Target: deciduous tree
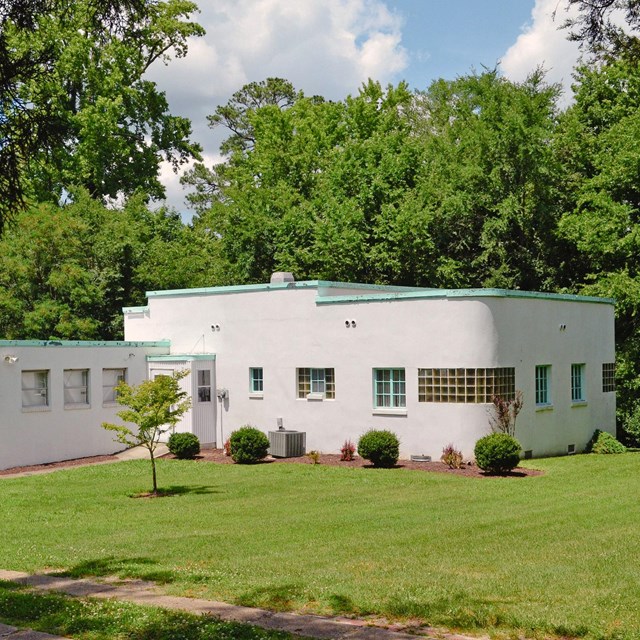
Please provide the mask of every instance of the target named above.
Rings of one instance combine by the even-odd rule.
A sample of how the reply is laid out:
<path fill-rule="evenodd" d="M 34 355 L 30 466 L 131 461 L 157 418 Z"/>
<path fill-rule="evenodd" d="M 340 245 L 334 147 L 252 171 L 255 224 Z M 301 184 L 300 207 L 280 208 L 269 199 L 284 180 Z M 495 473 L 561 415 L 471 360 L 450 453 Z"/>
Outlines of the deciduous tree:
<path fill-rule="evenodd" d="M 180 382 L 189 372 L 187 370 L 175 372 L 170 376 L 158 376 L 152 380 L 145 380 L 136 386 L 121 382 L 116 386 L 117 402 L 126 407 L 117 414 L 124 422 L 133 424 L 135 428 L 104 422 L 103 428 L 115 432 L 117 442 L 129 447 L 142 446 L 148 450 L 152 469 L 152 494 L 158 495 L 155 451 L 162 437 L 176 426 L 180 419 L 191 407 L 191 400 L 186 392 L 180 390 Z"/>

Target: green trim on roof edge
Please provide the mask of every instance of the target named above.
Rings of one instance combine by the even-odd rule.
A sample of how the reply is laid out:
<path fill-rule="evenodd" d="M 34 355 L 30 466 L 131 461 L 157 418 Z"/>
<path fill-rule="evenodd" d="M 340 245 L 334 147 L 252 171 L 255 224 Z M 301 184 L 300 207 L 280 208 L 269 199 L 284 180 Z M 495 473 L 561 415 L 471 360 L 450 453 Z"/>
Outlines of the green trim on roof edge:
<path fill-rule="evenodd" d="M 146 356 L 146 361 L 151 363 L 156 362 L 166 362 L 187 361 L 210 360 L 215 360 L 217 355 L 212 353 L 210 354 L 186 354 L 182 355 L 178 354 L 172 355 L 156 355 Z"/>
<path fill-rule="evenodd" d="M 241 293 L 249 293 L 258 291 L 330 288 L 346 288 L 374 291 L 404 292 L 417 291 L 424 291 L 424 288 L 387 285 L 378 285 L 358 283 L 351 283 L 316 280 L 310 281 L 299 281 L 279 283 L 236 285 L 203 288 L 183 289 L 159 291 L 146 291 L 147 298 L 154 297 L 187 296 L 192 295 L 217 295 Z M 130 308 L 139 311 L 147 307 L 135 308 Z"/>
<path fill-rule="evenodd" d="M 3 347 L 125 347 L 129 348 L 134 347 L 156 347 L 169 348 L 171 344 L 170 340 L 152 341 L 87 341 L 57 340 L 0 340 L 0 348 Z"/>
<path fill-rule="evenodd" d="M 615 305 L 615 299 L 576 295 L 499 289 L 486 289 L 422 290 L 416 291 L 372 296 L 368 295 L 356 296 L 333 296 L 319 297 L 315 300 L 317 304 L 344 304 L 366 302 L 379 302 L 399 300 L 425 299 L 482 298 L 486 297 L 499 298 L 522 298 L 567 301 Z"/>

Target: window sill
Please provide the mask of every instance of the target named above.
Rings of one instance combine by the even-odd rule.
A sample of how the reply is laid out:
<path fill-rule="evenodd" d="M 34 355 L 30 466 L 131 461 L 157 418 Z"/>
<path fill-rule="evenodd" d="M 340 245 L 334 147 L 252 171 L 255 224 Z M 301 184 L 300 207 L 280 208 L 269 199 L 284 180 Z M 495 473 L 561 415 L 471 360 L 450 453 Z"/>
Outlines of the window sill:
<path fill-rule="evenodd" d="M 90 404 L 83 403 L 80 403 L 76 404 L 68 404 L 64 406 L 64 410 L 86 410 L 91 408 Z"/>
<path fill-rule="evenodd" d="M 580 400 L 578 401 L 572 401 L 571 406 L 574 407 L 580 407 L 587 406 L 587 404 L 588 404 L 586 400 Z"/>
<path fill-rule="evenodd" d="M 51 407 L 47 405 L 48 406 L 40 406 L 22 407 L 22 412 L 25 413 L 47 412 L 51 411 Z"/>
<path fill-rule="evenodd" d="M 538 412 L 549 411 L 553 410 L 554 406 L 552 404 L 548 404 L 546 405 L 536 405 L 535 409 L 537 413 Z"/>
<path fill-rule="evenodd" d="M 252 399 L 263 399 L 264 395 L 263 392 L 250 392 L 249 394 L 249 398 Z"/>
<path fill-rule="evenodd" d="M 324 393 L 314 392 L 315 393 L 311 393 L 307 394 L 306 399 L 309 401 L 321 401 L 325 399 L 325 395 Z"/>
<path fill-rule="evenodd" d="M 401 416 L 407 416 L 408 412 L 406 408 L 386 408 L 375 408 L 371 411 L 373 415 L 380 415 Z"/>

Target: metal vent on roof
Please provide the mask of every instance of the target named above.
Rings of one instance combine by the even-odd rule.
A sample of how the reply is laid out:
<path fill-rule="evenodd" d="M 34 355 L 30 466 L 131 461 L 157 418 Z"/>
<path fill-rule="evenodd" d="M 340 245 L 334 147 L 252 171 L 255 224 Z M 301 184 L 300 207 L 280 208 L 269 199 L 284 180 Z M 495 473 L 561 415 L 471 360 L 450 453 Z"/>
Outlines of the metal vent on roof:
<path fill-rule="evenodd" d="M 288 283 L 295 282 L 295 278 L 291 272 L 275 272 L 271 274 L 270 282 L 271 284 L 282 283 Z"/>
<path fill-rule="evenodd" d="M 270 455 L 277 457 L 299 457 L 305 455 L 306 439 L 306 433 L 299 431 L 279 429 L 280 430 L 268 432 L 270 446 L 269 451 Z"/>

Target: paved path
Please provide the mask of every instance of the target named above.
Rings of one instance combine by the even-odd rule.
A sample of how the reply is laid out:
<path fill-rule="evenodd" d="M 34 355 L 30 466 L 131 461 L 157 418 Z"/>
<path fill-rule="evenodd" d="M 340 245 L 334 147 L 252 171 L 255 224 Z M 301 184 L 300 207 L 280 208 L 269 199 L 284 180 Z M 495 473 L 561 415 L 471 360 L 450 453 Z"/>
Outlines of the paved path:
<path fill-rule="evenodd" d="M 321 640 L 416 640 L 416 636 L 452 640 L 471 640 L 467 637 L 451 634 L 444 634 L 433 629 L 418 628 L 411 634 L 384 628 L 368 626 L 362 621 L 326 618 L 317 616 L 287 613 L 277 613 L 255 608 L 236 606 L 225 603 L 200 599 L 164 595 L 151 583 L 140 581 L 117 582 L 113 581 L 98 582 L 85 579 L 76 579 L 43 574 L 29 574 L 21 572 L 0 570 L 0 579 L 15 582 L 41 591 L 54 591 L 77 597 L 111 598 L 143 605 L 182 610 L 196 614 L 209 614 L 222 620 L 246 623 L 267 629 L 285 631 L 301 636 Z M 6 636 L 11 640 L 41 640 L 58 637 L 44 634 L 23 635 L 34 631 L 22 630 Z M 4 635 L 0 626 L 0 639 Z"/>
<path fill-rule="evenodd" d="M 56 636 L 28 629 L 18 629 L 18 628 L 0 623 L 0 638 L 3 639 L 7 638 L 9 640 L 67 640 L 60 636 Z"/>
<path fill-rule="evenodd" d="M 65 465 L 65 460 L 58 463 L 50 463 L 52 466 L 47 466 L 33 465 L 39 468 L 32 468 L 28 465 L 24 467 L 16 467 L 15 472 L 10 473 L 0 474 L 0 480 L 4 478 L 17 478 L 52 473 L 58 471 L 89 466 L 104 464 L 110 464 L 121 461 L 143 459 L 148 459 L 149 455 L 148 450 L 142 446 L 137 446 L 125 450 L 115 454 L 109 459 L 69 465 Z M 169 453 L 167 445 L 163 443 L 159 443 L 154 454 L 158 458 L 163 456 Z"/>

